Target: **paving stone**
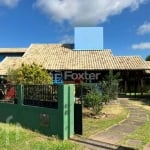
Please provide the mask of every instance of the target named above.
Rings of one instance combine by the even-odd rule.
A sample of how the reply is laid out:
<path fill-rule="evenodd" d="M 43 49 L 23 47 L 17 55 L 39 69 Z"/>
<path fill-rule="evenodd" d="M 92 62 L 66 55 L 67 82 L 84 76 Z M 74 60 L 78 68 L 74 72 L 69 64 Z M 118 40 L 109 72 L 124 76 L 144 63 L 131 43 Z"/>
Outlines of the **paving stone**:
<path fill-rule="evenodd" d="M 129 117 L 130 117 L 143 118 L 147 117 L 147 115 L 145 114 L 130 114 Z"/>
<path fill-rule="evenodd" d="M 121 134 L 116 134 L 118 133 L 114 134 L 109 134 L 102 136 L 96 136 L 91 139 L 93 139 L 99 141 L 108 143 L 113 144 L 117 143 L 121 140 L 119 139 L 125 138 L 125 135 Z"/>
<path fill-rule="evenodd" d="M 137 148 L 141 147 L 142 143 L 140 140 L 137 140 L 129 139 L 125 145 L 129 146 L 130 147 Z"/>
<path fill-rule="evenodd" d="M 141 121 L 143 122 L 139 121 L 134 121 L 130 119 L 127 120 L 124 121 L 124 123 L 123 121 L 121 125 L 136 126 L 140 126 L 144 124 L 146 122 L 144 121 L 145 122 Z"/>
<path fill-rule="evenodd" d="M 137 109 L 133 109 L 129 111 L 132 113 L 137 113 L 137 114 L 140 113 L 141 114 L 142 113 L 146 113 L 146 111 L 144 110 L 140 110 L 138 109 L 138 113 L 137 111 Z"/>
<path fill-rule="evenodd" d="M 81 139 L 75 138 L 70 139 L 81 144 L 85 145 L 87 147 L 91 150 L 115 150 L 119 147 L 116 145 L 110 144 L 106 142 L 103 142 L 102 140 L 102 142 L 94 140 L 88 139 L 87 139 L 79 138 Z"/>
<path fill-rule="evenodd" d="M 140 119 L 134 118 L 130 118 L 128 119 L 132 121 L 130 122 L 139 122 L 144 123 L 149 120 L 145 119 Z"/>
<path fill-rule="evenodd" d="M 120 133 L 124 133 L 129 134 L 133 132 L 133 129 L 134 131 L 137 127 L 138 126 L 133 126 L 125 125 L 121 125 L 118 129 L 118 130 Z"/>
<path fill-rule="evenodd" d="M 134 126 L 138 127 L 143 125 L 145 122 L 141 121 L 143 122 L 137 121 L 132 121 L 127 124 L 130 126 Z"/>
<path fill-rule="evenodd" d="M 128 119 L 132 121 L 136 121 L 143 122 L 147 121 L 147 118 L 142 118 L 141 116 L 141 119 L 136 117 L 129 117 Z"/>

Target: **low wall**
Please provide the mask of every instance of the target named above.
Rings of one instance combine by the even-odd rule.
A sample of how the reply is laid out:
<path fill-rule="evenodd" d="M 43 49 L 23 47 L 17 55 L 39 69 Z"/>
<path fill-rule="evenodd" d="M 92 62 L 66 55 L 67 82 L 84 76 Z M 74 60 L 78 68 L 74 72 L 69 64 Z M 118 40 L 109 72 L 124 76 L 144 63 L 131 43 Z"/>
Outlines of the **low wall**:
<path fill-rule="evenodd" d="M 60 139 L 67 139 L 73 136 L 74 134 L 74 86 L 72 85 L 60 85 L 58 88 L 58 108 L 56 109 L 40 107 L 25 105 L 23 105 L 23 86 L 18 84 L 17 89 L 17 94 L 18 104 L 12 104 L 0 103 L 0 120 L 1 122 L 12 123 L 18 123 L 22 125 L 22 126 L 30 129 L 35 130 L 49 136 L 53 135 L 57 135 Z"/>

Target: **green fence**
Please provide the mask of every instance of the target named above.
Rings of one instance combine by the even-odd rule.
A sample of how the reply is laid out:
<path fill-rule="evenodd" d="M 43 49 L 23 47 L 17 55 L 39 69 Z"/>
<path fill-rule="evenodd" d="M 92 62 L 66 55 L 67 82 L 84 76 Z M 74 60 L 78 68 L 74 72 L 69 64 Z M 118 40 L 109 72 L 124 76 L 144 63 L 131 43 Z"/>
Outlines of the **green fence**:
<path fill-rule="evenodd" d="M 23 85 L 17 85 L 17 96 L 18 104 L 0 103 L 0 120 L 1 122 L 12 123 L 16 124 L 17 123 L 21 124 L 22 126 L 39 132 L 45 134 L 49 136 L 54 135 L 58 136 L 61 139 L 67 139 L 73 136 L 74 134 L 74 85 L 58 85 L 58 107 L 57 109 L 51 108 L 47 108 L 34 106 L 26 105 L 23 104 L 23 95 L 24 93 L 23 88 L 24 90 Z"/>

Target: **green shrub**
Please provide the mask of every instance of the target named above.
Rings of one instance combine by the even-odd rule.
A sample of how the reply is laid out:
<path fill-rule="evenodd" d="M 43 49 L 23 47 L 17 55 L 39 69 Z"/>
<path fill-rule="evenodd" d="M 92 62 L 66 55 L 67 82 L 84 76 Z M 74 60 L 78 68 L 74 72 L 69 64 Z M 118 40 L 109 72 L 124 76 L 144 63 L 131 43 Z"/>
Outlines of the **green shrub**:
<path fill-rule="evenodd" d="M 110 95 L 107 94 L 103 95 L 103 100 L 102 100 L 106 105 L 109 101 L 109 96 Z"/>
<path fill-rule="evenodd" d="M 84 107 L 92 107 L 92 104 L 90 99 L 89 98 L 88 99 L 86 95 L 91 91 L 93 91 L 100 94 L 103 93 L 101 91 L 101 87 L 100 83 L 85 83 L 81 85 L 80 86 L 80 91 L 82 88 L 82 92 L 80 92 L 80 94 L 83 100 L 83 103 Z M 77 91 L 79 94 L 78 90 L 77 88 Z"/>
<path fill-rule="evenodd" d="M 103 106 L 102 102 L 103 100 L 103 99 L 101 94 L 95 90 L 90 90 L 89 93 L 87 93 L 85 97 L 86 101 L 86 102 L 89 104 L 87 105 L 92 107 L 92 111 L 94 114 L 95 115 L 99 114 L 99 113 L 101 110 Z"/>

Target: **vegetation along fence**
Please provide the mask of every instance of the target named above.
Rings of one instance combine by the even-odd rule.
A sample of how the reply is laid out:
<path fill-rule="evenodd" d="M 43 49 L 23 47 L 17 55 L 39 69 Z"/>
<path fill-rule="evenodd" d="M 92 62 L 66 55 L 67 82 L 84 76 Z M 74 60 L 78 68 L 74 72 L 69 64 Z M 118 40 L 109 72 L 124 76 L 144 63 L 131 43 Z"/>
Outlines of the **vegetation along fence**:
<path fill-rule="evenodd" d="M 29 128 L 33 130 L 36 130 L 49 136 L 52 135 L 57 135 L 60 139 L 65 139 L 69 138 L 74 135 L 74 86 L 72 85 L 23 85 L 16 85 L 18 86 L 13 86 L 13 96 L 9 99 L 10 103 L 6 103 L 8 98 L 6 97 L 0 100 L 0 120 L 1 122 L 18 123 L 27 128 Z"/>
<path fill-rule="evenodd" d="M 16 85 L 8 84 L 4 85 L 0 84 L 0 102 L 4 102 L 2 101 L 12 103 L 16 103 Z"/>
<path fill-rule="evenodd" d="M 24 104 L 26 105 L 30 105 L 43 107 L 54 108 L 58 108 L 58 85 L 24 85 Z"/>

